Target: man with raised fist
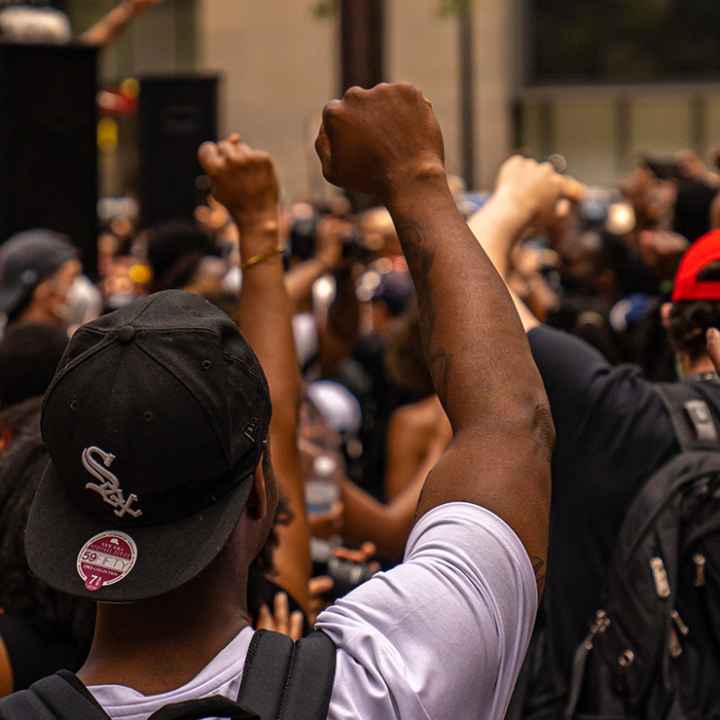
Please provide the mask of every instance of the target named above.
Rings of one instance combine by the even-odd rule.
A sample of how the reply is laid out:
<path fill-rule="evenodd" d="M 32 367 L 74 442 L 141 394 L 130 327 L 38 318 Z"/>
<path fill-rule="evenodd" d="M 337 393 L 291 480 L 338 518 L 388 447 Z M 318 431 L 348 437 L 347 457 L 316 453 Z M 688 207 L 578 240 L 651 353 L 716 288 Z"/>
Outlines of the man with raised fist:
<path fill-rule="evenodd" d="M 410 85 L 382 85 L 370 90 L 353 89 L 326 107 L 317 146 L 326 177 L 339 186 L 376 195 L 391 212 L 417 288 L 424 347 L 435 386 L 453 428 L 453 441 L 427 480 L 402 565 L 374 577 L 318 616 L 317 633 L 290 649 L 248 626 L 246 595 L 249 566 L 266 542 L 281 485 L 286 493 L 300 487 L 292 468 L 297 392 L 288 299 L 284 289 L 278 243 L 277 184 L 270 157 L 243 145 L 238 137 L 201 147 L 200 160 L 240 230 L 244 275 L 238 333 L 227 317 L 199 298 L 172 291 L 151 296 L 81 329 L 74 337 L 44 404 L 43 431 L 51 462 L 31 512 L 26 541 L 30 568 L 51 587 L 99 601 L 98 620 L 92 652 L 77 679 L 61 677 L 72 692 L 102 707 L 111 718 L 145 720 L 168 704 L 182 704 L 156 717 L 318 717 L 387 720 L 503 718 L 530 637 L 544 574 L 554 431 L 545 393 L 509 293 L 454 205 L 444 169 L 442 136 L 428 99 Z M 550 214 L 572 189 L 547 166 L 528 163 L 505 174 L 485 209 L 486 233 L 515 234 Z M 301 558 L 308 556 L 302 523 L 288 543 Z M 51 684 L 36 688 L 47 706 L 52 699 Z M 13 698 L 0 706 L 0 719 L 9 720 Z M 266 662 L 272 644 L 283 657 Z"/>

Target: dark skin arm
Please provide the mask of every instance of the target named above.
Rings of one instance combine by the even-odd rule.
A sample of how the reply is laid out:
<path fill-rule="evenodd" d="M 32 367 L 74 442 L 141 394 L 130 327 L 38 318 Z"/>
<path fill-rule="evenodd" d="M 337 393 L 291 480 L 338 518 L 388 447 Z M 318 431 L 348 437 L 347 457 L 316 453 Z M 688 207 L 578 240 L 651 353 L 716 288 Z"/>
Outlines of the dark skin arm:
<path fill-rule="evenodd" d="M 268 380 L 273 408 L 270 436 L 272 463 L 283 494 L 287 499 L 294 518 L 290 525 L 277 528 L 280 542 L 274 557 L 278 583 L 292 595 L 305 611 L 309 610 L 308 584 L 310 577 L 309 533 L 306 519 L 303 481 L 297 444 L 297 425 L 301 387 L 292 328 L 293 306 L 286 290 L 281 254 L 277 252 L 279 244 L 278 205 L 278 185 L 272 161 L 267 153 L 256 151 L 240 143 L 238 135 L 228 141 L 201 147 L 200 157 L 205 169 L 215 182 L 215 197 L 227 207 L 240 232 L 240 250 L 244 262 L 259 256 L 267 258 L 243 271 L 243 283 L 235 321 L 258 357 Z"/>
<path fill-rule="evenodd" d="M 419 477 L 424 479 L 432 469 L 451 439 L 452 431 L 436 397 L 431 397 L 414 404 L 396 410 L 390 421 L 388 432 L 387 468 L 385 478 L 385 495 L 390 501 L 396 498 Z"/>
<path fill-rule="evenodd" d="M 550 485 L 550 458 L 554 442 L 554 430 L 545 391 L 508 290 L 459 213 L 448 188 L 444 166 L 442 135 L 429 103 L 415 87 L 402 85 L 380 85 L 369 91 L 353 87 L 343 98 L 326 106 L 317 146 L 326 179 L 346 188 L 379 196 L 392 214 L 418 293 L 423 344 L 434 384 L 453 429 L 453 441 L 426 480 L 418 510 L 418 517 L 447 502 L 462 501 L 484 506 L 505 520 L 520 537 L 534 566 L 539 590 L 543 583 L 547 544 Z M 545 181 L 553 189 L 549 196 L 523 198 L 520 204 L 505 201 L 511 194 L 499 192 L 485 212 L 492 231 L 514 235 L 559 201 L 564 188 L 550 168 Z"/>
<path fill-rule="evenodd" d="M 360 304 L 357 297 L 355 275 L 352 266 L 342 266 L 335 272 L 336 290 L 336 295 L 328 310 L 326 326 L 321 329 L 320 342 L 320 356 L 322 368 L 325 373 L 332 373 L 337 370 L 339 363 L 350 355 L 357 344 L 360 328 Z"/>
<path fill-rule="evenodd" d="M 343 507 L 343 515 L 342 532 L 345 542 L 351 545 L 359 545 L 366 541 L 372 542 L 376 546 L 378 556 L 389 561 L 401 561 L 414 520 L 420 494 L 425 482 L 425 473 L 414 480 L 387 505 L 383 505 L 351 481 L 345 478 L 340 479 Z"/>

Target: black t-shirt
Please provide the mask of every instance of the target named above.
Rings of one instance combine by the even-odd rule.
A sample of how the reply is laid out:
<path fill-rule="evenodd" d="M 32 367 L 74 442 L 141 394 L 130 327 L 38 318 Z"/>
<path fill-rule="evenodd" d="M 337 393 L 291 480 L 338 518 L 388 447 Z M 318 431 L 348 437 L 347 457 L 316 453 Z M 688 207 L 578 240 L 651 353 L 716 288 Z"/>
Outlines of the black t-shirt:
<path fill-rule="evenodd" d="M 556 448 L 553 458 L 553 484 L 549 557 L 544 602 L 555 665 L 566 679 L 569 675 L 575 651 L 587 633 L 594 612 L 602 606 L 608 566 L 625 513 L 636 494 L 653 473 L 679 451 L 670 417 L 652 383 L 644 379 L 639 369 L 631 366 L 612 367 L 598 352 L 577 338 L 547 327 L 539 327 L 529 333 L 531 348 L 548 393 L 557 434 Z M 720 384 L 695 380 L 704 386 L 704 395 L 720 419 Z"/>

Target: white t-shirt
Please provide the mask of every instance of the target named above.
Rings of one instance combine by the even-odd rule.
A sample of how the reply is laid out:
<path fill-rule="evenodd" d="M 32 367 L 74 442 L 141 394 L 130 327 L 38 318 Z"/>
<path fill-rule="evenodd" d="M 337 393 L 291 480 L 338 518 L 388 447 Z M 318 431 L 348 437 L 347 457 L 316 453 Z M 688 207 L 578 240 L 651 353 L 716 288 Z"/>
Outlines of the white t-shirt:
<path fill-rule="evenodd" d="M 369 718 L 373 720 L 502 720 L 527 648 L 537 607 L 537 594 L 533 570 L 521 542 L 511 528 L 491 512 L 469 503 L 448 503 L 426 514 L 411 532 L 404 563 L 389 572 L 379 574 L 321 614 L 316 625 L 329 635 L 337 646 L 337 667 L 329 715 L 330 720 Z M 236 699 L 241 684 L 244 661 L 254 631 L 247 627 L 183 688 L 149 698 L 125 686 L 96 686 L 89 689 L 113 720 L 144 720 L 164 705 L 217 694 Z"/>

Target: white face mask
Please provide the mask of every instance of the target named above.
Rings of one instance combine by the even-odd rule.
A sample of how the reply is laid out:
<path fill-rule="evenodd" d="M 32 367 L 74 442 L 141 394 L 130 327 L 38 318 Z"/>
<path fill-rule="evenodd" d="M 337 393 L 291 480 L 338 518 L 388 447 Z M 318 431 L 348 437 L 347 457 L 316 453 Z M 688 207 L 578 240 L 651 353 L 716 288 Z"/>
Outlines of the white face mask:
<path fill-rule="evenodd" d="M 60 303 L 54 306 L 53 310 L 56 317 L 69 325 L 82 325 L 97 319 L 102 311 L 102 297 L 100 292 L 90 280 L 81 274 L 80 276 L 76 277 L 67 295 L 64 303 Z"/>

